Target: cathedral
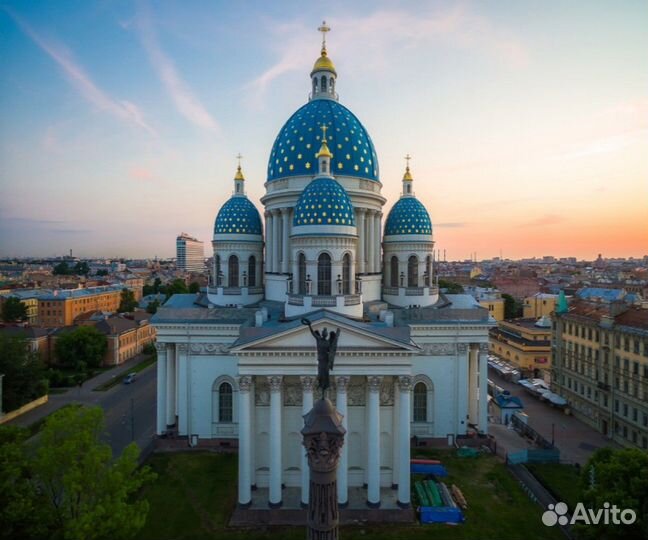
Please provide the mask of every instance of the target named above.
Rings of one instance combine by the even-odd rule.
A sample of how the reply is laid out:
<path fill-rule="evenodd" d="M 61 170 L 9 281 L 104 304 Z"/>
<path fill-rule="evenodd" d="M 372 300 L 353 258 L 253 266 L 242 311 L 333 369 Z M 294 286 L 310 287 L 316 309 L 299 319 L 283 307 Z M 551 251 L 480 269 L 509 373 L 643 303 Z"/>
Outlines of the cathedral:
<path fill-rule="evenodd" d="M 347 432 L 338 470 L 338 498 L 341 508 L 348 504 L 350 490 L 362 490 L 365 505 L 377 509 L 388 497 L 404 509 L 410 505 L 410 446 L 412 438 L 450 445 L 470 432 L 487 433 L 487 366 L 488 330 L 495 322 L 469 295 L 443 294 L 435 274 L 433 228 L 429 213 L 414 193 L 415 179 L 407 159 L 400 196 L 383 220 L 382 180 L 379 175 L 378 156 L 367 130 L 356 116 L 339 101 L 336 68 L 327 51 L 324 26 L 321 53 L 312 67 L 309 99 L 281 127 L 269 155 L 264 195 L 261 199 L 263 218 L 246 193 L 246 181 L 240 163 L 233 178 L 233 194 L 216 215 L 213 238 L 214 264 L 211 284 L 197 295 L 173 295 L 152 319 L 158 335 L 157 390 L 157 434 L 185 437 L 189 445 L 239 448 L 238 503 L 244 508 L 262 496 L 265 507 L 281 508 L 285 489 L 298 489 L 302 504 L 308 504 L 309 473 L 301 437 L 304 416 L 320 396 L 316 386 L 317 363 L 315 341 L 302 319 L 310 319 L 314 330 L 340 331 L 329 396 L 343 417 Z"/>

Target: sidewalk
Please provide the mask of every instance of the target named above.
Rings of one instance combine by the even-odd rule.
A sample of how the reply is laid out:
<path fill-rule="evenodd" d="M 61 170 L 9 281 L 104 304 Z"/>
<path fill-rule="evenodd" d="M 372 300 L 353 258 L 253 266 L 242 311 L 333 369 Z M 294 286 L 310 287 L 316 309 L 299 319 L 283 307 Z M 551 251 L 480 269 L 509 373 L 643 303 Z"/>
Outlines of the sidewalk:
<path fill-rule="evenodd" d="M 100 403 L 102 399 L 111 390 L 104 392 L 94 392 L 93 389 L 115 377 L 119 377 L 129 372 L 133 366 L 139 363 L 145 359 L 146 355 L 140 354 L 125 362 L 119 366 L 103 372 L 95 377 L 84 382 L 80 388 L 76 387 L 71 388 L 66 392 L 62 394 L 49 394 L 49 402 L 8 422 L 7 425 L 14 425 L 22 427 L 26 427 L 41 419 L 62 407 L 70 403 L 81 403 L 89 405 L 96 405 Z"/>

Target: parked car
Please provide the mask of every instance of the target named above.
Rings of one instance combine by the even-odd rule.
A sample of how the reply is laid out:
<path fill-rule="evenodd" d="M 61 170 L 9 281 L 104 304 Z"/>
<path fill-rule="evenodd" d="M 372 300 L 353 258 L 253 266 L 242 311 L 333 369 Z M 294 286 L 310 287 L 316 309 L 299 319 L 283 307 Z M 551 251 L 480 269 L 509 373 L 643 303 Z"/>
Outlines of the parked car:
<path fill-rule="evenodd" d="M 130 373 L 124 378 L 123 384 L 130 384 L 136 380 L 136 373 L 134 372 Z"/>

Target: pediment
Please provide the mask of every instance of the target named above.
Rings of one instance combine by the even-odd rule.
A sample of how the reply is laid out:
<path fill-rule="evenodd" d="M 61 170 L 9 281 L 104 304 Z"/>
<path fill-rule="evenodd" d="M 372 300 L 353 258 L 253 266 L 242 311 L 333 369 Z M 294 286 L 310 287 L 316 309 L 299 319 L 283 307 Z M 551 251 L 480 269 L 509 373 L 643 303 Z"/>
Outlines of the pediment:
<path fill-rule="evenodd" d="M 338 344 L 338 351 L 342 353 L 346 351 L 389 351 L 418 352 L 419 348 L 409 340 L 409 328 L 375 327 L 369 324 L 343 321 L 326 316 L 312 322 L 313 330 L 322 330 L 326 327 L 329 332 L 339 328 L 341 332 Z M 270 328 L 265 327 L 244 329 L 240 339 L 232 348 L 232 352 L 255 352 L 285 350 L 290 351 L 302 351 L 315 350 L 315 341 L 307 326 L 297 322 Z"/>

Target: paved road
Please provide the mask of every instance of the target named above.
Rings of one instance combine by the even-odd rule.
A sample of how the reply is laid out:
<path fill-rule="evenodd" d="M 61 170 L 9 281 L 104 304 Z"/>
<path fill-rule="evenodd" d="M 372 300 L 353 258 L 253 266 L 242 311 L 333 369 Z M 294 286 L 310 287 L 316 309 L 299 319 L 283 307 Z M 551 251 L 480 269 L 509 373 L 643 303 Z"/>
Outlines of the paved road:
<path fill-rule="evenodd" d="M 81 388 L 70 389 L 66 393 L 50 395 L 48 403 L 17 418 L 8 423 L 26 427 L 68 403 L 81 403 L 85 405 L 97 405 L 102 407 L 105 413 L 106 431 L 104 440 L 110 444 L 115 456 L 121 454 L 123 448 L 134 439 L 142 450 L 152 441 L 155 428 L 156 402 L 156 363 L 137 374 L 136 381 L 129 385 L 119 384 L 104 392 L 92 391 L 95 387 L 115 377 L 121 377 L 130 371 L 132 366 L 142 361 L 145 357 L 140 355 L 118 367 L 107 371 L 90 380 L 86 381 Z"/>
<path fill-rule="evenodd" d="M 554 436 L 554 444 L 561 450 L 561 460 L 578 463 L 584 465 L 590 456 L 597 448 L 606 446 L 619 447 L 616 443 L 606 438 L 600 433 L 574 417 L 566 415 L 560 410 L 534 397 L 525 391 L 520 385 L 506 381 L 493 370 L 489 368 L 489 378 L 497 384 L 512 394 L 520 397 L 524 405 L 524 411 L 529 417 L 529 425 L 548 440 L 552 441 L 552 425 Z M 508 432 L 506 427 L 493 424 L 489 427 L 498 440 L 498 446 L 505 448 L 510 452 L 515 452 L 526 447 L 525 441 L 514 433 Z"/>

